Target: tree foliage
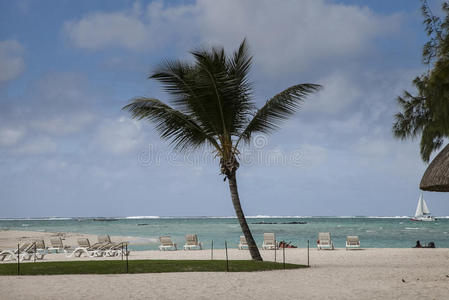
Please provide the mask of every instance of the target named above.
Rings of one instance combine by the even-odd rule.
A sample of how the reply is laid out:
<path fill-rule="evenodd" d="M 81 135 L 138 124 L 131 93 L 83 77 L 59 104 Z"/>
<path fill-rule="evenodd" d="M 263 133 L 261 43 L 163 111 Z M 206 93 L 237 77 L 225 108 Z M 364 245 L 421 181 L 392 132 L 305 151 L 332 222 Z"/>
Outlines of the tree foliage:
<path fill-rule="evenodd" d="M 194 62 L 190 63 L 174 60 L 166 60 L 148 77 L 159 81 L 167 92 L 171 95 L 170 106 L 155 98 L 137 97 L 123 109 L 130 111 L 133 117 L 139 119 L 147 119 L 154 123 L 162 138 L 169 140 L 173 147 L 181 151 L 194 149 L 204 145 L 212 146 L 223 162 L 234 161 L 238 153 L 238 147 L 241 141 L 249 142 L 254 133 L 268 133 L 279 127 L 280 121 L 287 118 L 301 107 L 302 103 L 307 95 L 318 90 L 321 86 L 314 84 L 300 84 L 290 87 L 271 98 L 260 109 L 256 108 L 252 95 L 252 85 L 248 77 L 252 62 L 252 58 L 249 54 L 245 39 L 232 55 L 227 56 L 223 48 L 201 49 L 191 52 L 194 58 Z"/>
<path fill-rule="evenodd" d="M 404 91 L 403 95 L 397 98 L 401 111 L 395 115 L 395 122 L 393 126 L 393 130 L 395 137 L 402 139 L 413 138 L 421 135 L 420 149 L 422 160 L 428 162 L 432 152 L 440 148 L 444 142 L 444 138 L 449 138 L 449 3 L 445 1 L 442 5 L 442 10 L 445 16 L 441 18 L 433 14 L 426 0 L 422 0 L 422 10 L 426 32 L 429 37 L 429 41 L 424 45 L 422 55 L 423 59 L 423 63 L 429 66 L 429 70 L 414 79 L 413 84 L 416 88 L 418 94 L 414 95 L 408 91 Z"/>

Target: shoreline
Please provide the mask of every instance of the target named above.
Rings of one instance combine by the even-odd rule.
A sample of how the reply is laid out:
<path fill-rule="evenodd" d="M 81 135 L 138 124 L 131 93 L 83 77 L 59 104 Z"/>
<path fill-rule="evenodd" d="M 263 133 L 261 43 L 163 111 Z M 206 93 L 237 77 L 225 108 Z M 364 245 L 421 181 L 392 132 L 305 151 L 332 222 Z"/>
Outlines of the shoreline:
<path fill-rule="evenodd" d="M 293 270 L 243 273 L 198 272 L 194 273 L 169 273 L 90 275 L 10 276 L 0 276 L 0 286 L 5 296 L 16 299 L 60 299 L 61 295 L 68 299 L 115 299 L 119 298 L 150 299 L 209 298 L 232 299 L 311 299 L 422 299 L 423 297 L 431 299 L 446 299 L 449 282 L 449 248 L 424 249 L 400 248 L 367 248 L 347 251 L 341 248 L 317 251 L 313 246 L 309 251 L 310 268 Z M 132 251 L 128 259 L 210 259 L 210 249 L 205 250 L 177 251 Z M 307 265 L 307 248 L 285 249 L 286 262 Z M 46 255 L 43 261 L 51 261 L 120 260 L 120 257 L 78 258 L 67 258 L 64 253 Z M 229 260 L 250 259 L 249 250 L 228 249 Z M 20 235 L 9 235 L 12 240 L 31 237 L 37 234 L 49 236 L 56 233 L 15 231 Z M 261 253 L 265 261 L 274 261 L 275 250 L 262 250 Z M 214 249 L 214 259 L 225 259 L 225 249 Z M 276 261 L 282 261 L 282 251 L 276 251 Z M 5 232 L 14 233 L 8 230 L 0 232 L 0 241 L 4 242 Z M 96 238 L 96 236 L 76 234 L 82 236 Z M 66 232 L 66 238 L 75 238 Z"/>

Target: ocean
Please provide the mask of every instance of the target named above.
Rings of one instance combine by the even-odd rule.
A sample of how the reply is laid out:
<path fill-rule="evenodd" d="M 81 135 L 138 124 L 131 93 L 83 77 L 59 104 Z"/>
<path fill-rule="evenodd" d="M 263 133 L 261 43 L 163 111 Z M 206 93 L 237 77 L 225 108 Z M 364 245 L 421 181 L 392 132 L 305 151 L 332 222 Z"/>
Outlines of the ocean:
<path fill-rule="evenodd" d="M 307 247 L 307 240 L 311 241 L 309 246 L 314 247 L 319 232 L 330 232 L 335 246 L 344 248 L 346 235 L 358 235 L 363 248 L 408 248 L 414 246 L 418 239 L 423 245 L 433 241 L 437 247 L 449 248 L 449 217 L 443 217 L 434 222 L 418 222 L 410 221 L 408 217 L 280 217 L 258 216 L 256 217 L 246 217 L 258 246 L 262 244 L 264 232 L 275 232 L 277 240 L 284 240 L 302 248 Z M 134 250 L 157 250 L 159 235 L 170 235 L 180 249 L 184 243 L 186 234 L 197 233 L 206 248 L 210 248 L 211 242 L 214 241 L 214 248 L 223 248 L 226 240 L 229 247 L 237 247 L 241 233 L 240 227 L 237 219 L 233 217 L 141 217 L 109 218 L 53 218 L 31 219 L 0 219 L 0 230 L 21 230 L 55 232 L 71 232 L 93 234 L 105 234 L 129 237 L 131 243 L 130 248 Z"/>

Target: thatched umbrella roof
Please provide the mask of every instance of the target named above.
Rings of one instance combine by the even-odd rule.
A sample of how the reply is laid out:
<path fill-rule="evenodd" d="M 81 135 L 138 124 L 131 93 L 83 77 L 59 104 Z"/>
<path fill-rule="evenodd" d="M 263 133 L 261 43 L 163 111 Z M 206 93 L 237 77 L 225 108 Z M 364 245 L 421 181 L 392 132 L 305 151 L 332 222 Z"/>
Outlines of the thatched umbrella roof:
<path fill-rule="evenodd" d="M 449 192 L 449 143 L 433 160 L 428 167 L 425 172 L 422 178 L 420 185 L 420 189 L 426 191 Z"/>

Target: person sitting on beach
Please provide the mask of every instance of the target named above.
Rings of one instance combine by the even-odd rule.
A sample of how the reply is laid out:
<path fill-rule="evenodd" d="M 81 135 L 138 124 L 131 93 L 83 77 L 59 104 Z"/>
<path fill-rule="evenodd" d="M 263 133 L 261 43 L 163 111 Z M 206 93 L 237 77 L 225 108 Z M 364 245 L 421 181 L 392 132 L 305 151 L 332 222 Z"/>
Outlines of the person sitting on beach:
<path fill-rule="evenodd" d="M 417 239 L 416 244 L 413 248 L 422 248 L 422 244 L 421 246 L 419 239 L 418 241 Z"/>
<path fill-rule="evenodd" d="M 427 246 L 425 247 L 428 248 L 435 248 L 435 243 L 433 242 L 429 242 Z"/>

